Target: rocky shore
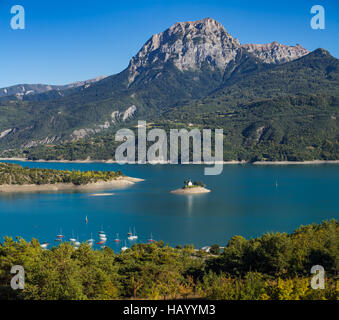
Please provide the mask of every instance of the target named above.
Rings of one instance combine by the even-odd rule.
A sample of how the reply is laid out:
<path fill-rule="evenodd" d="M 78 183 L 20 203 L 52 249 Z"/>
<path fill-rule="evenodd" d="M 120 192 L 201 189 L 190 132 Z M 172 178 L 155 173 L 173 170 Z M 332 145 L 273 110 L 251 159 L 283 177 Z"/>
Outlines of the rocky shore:
<path fill-rule="evenodd" d="M 208 189 L 203 187 L 189 187 L 187 188 L 182 188 L 171 191 L 171 193 L 176 194 L 182 194 L 186 195 L 193 194 L 197 194 L 208 193 L 212 191 Z"/>

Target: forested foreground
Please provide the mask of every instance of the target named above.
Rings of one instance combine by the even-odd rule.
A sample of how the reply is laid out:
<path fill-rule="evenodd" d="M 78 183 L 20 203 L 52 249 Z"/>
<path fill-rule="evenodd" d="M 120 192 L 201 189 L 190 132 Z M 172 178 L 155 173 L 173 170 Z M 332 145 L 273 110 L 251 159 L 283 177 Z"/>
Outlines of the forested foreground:
<path fill-rule="evenodd" d="M 37 185 L 63 183 L 72 183 L 75 185 L 80 185 L 102 181 L 108 181 L 116 179 L 123 174 L 119 171 L 115 172 L 111 171 L 84 171 L 86 172 L 77 171 L 34 168 L 23 167 L 16 164 L 0 163 L 0 185 L 12 185 L 35 184 Z"/>
<path fill-rule="evenodd" d="M 320 225 L 302 226 L 291 234 L 281 233 L 270 233 L 258 238 L 247 240 L 240 236 L 234 236 L 228 243 L 223 253 L 219 252 L 218 246 L 212 246 L 212 254 L 194 250 L 192 246 L 171 248 L 162 242 L 136 245 L 124 252 L 116 254 L 109 248 L 94 250 L 84 243 L 77 250 L 67 242 L 48 250 L 42 250 L 38 241 L 34 240 L 28 243 L 21 239 L 13 240 L 7 237 L 0 247 L 0 299 L 182 299 L 272 299 L 276 300 L 305 299 L 339 299 L 339 223 L 333 220 L 324 222 Z M 12 290 L 10 286 L 11 277 L 10 270 L 13 265 L 22 265 L 25 270 L 25 290 Z M 313 276 L 310 272 L 313 265 L 322 265 L 326 272 L 325 289 L 313 290 L 310 285 L 310 281 Z"/>

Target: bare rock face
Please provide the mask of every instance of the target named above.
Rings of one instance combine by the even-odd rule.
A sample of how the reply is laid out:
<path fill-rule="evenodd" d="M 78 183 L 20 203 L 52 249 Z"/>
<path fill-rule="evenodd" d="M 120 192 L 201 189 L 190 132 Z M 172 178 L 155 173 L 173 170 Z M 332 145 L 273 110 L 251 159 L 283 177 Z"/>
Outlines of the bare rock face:
<path fill-rule="evenodd" d="M 279 64 L 291 61 L 299 58 L 309 53 L 309 51 L 298 44 L 295 46 L 289 46 L 280 44 L 275 41 L 268 44 L 246 44 L 242 46 L 245 50 L 252 53 L 265 63 L 274 64 Z"/>
<path fill-rule="evenodd" d="M 118 122 L 122 121 L 124 122 L 132 118 L 135 114 L 137 110 L 137 107 L 134 105 L 129 106 L 124 112 L 114 111 L 112 112 L 111 117 L 111 121 L 114 125 L 115 124 Z"/>
<path fill-rule="evenodd" d="M 253 54 L 265 63 L 281 64 L 299 58 L 310 52 L 299 45 L 293 46 L 282 45 L 276 42 L 268 44 L 249 44 L 241 45 L 237 39 L 232 37 L 218 21 L 208 18 L 193 22 L 179 22 L 163 32 L 153 35 L 145 44 L 135 57 L 131 59 L 128 69 L 129 71 L 129 83 L 131 84 L 139 74 L 141 74 L 145 69 L 154 68 L 161 70 L 165 63 L 172 62 L 179 70 L 183 71 L 200 69 L 204 66 L 208 66 L 213 70 L 218 69 L 223 71 L 230 61 L 234 60 L 239 50 L 244 49 Z"/>
<path fill-rule="evenodd" d="M 11 129 L 8 129 L 2 132 L 0 132 L 0 139 L 4 138 L 6 136 L 11 133 L 14 129 L 10 128 Z"/>
<path fill-rule="evenodd" d="M 134 105 L 130 106 L 128 109 L 127 108 L 123 114 L 122 119 L 124 122 L 129 119 L 133 117 L 133 116 L 137 110 L 137 107 Z"/>
<path fill-rule="evenodd" d="M 44 139 L 38 140 L 34 140 L 30 141 L 22 146 L 24 148 L 29 148 L 40 145 L 50 144 L 58 140 L 58 138 L 57 136 L 54 136 L 50 137 L 45 137 Z"/>
<path fill-rule="evenodd" d="M 117 122 L 125 122 L 129 120 L 134 116 L 137 111 L 137 107 L 135 105 L 131 105 L 131 106 L 124 111 L 125 112 L 113 111 L 111 115 L 111 119 L 102 124 L 98 124 L 93 128 L 83 128 L 74 130 L 71 135 L 72 140 L 75 141 L 82 138 L 87 137 L 85 136 L 96 134 L 108 129 L 111 127 L 111 124 L 116 126 Z M 1 134 L 0 137 L 1 139 Z"/>
<path fill-rule="evenodd" d="M 212 69 L 217 68 L 223 70 L 226 66 L 235 56 L 240 45 L 238 40 L 229 35 L 220 23 L 210 18 L 205 19 L 192 22 L 180 22 L 175 24 L 164 32 L 152 36 L 141 49 L 135 57 L 133 57 L 129 65 L 130 77 L 129 81 L 132 82 L 142 69 L 157 64 L 161 68 L 161 63 L 165 63 L 169 61 L 173 62 L 176 67 L 182 71 L 201 68 L 203 63 L 207 63 Z"/>

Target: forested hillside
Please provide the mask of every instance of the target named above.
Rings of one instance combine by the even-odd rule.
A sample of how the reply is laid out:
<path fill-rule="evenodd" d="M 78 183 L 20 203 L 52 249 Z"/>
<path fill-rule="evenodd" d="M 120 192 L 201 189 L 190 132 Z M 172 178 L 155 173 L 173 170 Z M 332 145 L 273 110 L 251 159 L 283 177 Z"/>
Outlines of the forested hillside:
<path fill-rule="evenodd" d="M 148 118 L 150 124 L 149 128 L 160 127 L 168 130 L 172 128 L 209 128 L 213 129 L 220 128 L 224 129 L 224 160 L 244 160 L 248 161 L 265 160 L 330 160 L 339 159 L 339 133 L 338 129 L 339 109 L 339 62 L 326 51 L 319 49 L 297 60 L 278 66 L 263 66 L 250 71 L 240 70 L 235 71 L 233 77 L 227 79 L 220 88 L 205 98 L 193 100 L 165 109 L 155 115 L 150 114 Z M 109 159 L 114 158 L 114 152 L 117 144 L 114 140 L 114 132 L 100 134 L 95 137 L 74 141 L 52 146 L 40 146 L 26 150 L 25 154 L 31 159 L 66 159 L 70 160 L 91 158 L 92 159 Z M 246 57 L 243 63 L 247 64 L 250 58 Z M 132 121 L 129 126 L 135 126 L 136 122 Z"/>
<path fill-rule="evenodd" d="M 22 239 L 14 240 L 8 237 L 0 246 L 0 299 L 136 299 L 160 299 L 197 298 L 237 300 L 243 299 L 258 300 L 278 300 L 339 299 L 339 223 L 334 220 L 317 225 L 302 226 L 291 234 L 279 233 L 270 233 L 258 238 L 247 240 L 240 236 L 235 236 L 230 240 L 222 254 L 218 245 L 212 246 L 211 253 L 195 250 L 189 245 L 183 247 L 170 247 L 161 242 L 150 244 L 137 244 L 122 253 L 114 253 L 112 249 L 94 250 L 84 243 L 77 249 L 69 243 L 64 243 L 49 250 L 42 250 L 38 241 L 34 239 L 28 243 Z M 10 270 L 13 265 L 22 265 L 25 270 L 25 289 L 13 291 L 10 287 L 11 274 Z M 322 265 L 326 273 L 325 290 L 312 290 L 310 283 L 312 275 L 310 271 L 313 265 Z"/>

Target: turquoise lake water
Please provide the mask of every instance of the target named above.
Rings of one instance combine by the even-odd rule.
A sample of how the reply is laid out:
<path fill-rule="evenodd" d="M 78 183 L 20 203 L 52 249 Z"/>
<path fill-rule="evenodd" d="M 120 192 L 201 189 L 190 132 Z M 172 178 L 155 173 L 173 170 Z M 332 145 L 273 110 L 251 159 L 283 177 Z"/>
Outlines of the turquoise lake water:
<path fill-rule="evenodd" d="M 222 175 L 216 176 L 204 176 L 204 165 L 124 165 L 97 163 L 82 164 L 66 163 L 41 163 L 12 161 L 24 166 L 59 169 L 94 170 L 122 170 L 126 175 L 146 179 L 144 181 L 123 189 L 97 191 L 93 193 L 115 193 L 110 196 L 94 197 L 89 193 L 61 192 L 50 193 L 0 194 L 0 237 L 9 236 L 20 236 L 27 240 L 37 238 L 41 242 L 47 241 L 54 246 L 57 233 L 61 230 L 67 240 L 72 237 L 72 232 L 81 242 L 89 239 L 92 235 L 98 241 L 98 231 L 103 228 L 108 238 L 107 245 L 117 251 L 125 243 L 117 244 L 113 241 L 117 232 L 122 240 L 126 239 L 128 230 L 135 226 L 138 237 L 137 242 L 146 242 L 152 232 L 154 240 L 163 240 L 171 245 L 194 244 L 197 248 L 216 243 L 224 246 L 233 235 L 241 235 L 247 238 L 259 236 L 266 232 L 291 232 L 302 224 L 318 223 L 331 218 L 339 219 L 339 165 L 267 165 L 263 166 L 249 165 L 225 165 Z M 170 194 L 169 191 L 181 187 L 185 178 L 204 182 L 212 192 L 208 194 L 186 196 Z M 87 215 L 89 224 L 84 223 Z M 133 242 L 126 240 L 129 247 Z"/>

